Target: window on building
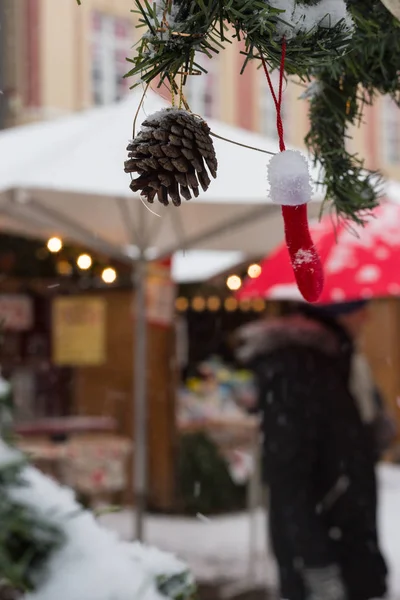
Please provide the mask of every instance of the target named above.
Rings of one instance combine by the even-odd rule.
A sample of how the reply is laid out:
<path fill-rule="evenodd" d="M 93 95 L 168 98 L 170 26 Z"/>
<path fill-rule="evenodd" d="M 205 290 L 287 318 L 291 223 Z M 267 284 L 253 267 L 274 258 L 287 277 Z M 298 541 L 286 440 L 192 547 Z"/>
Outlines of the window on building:
<path fill-rule="evenodd" d="M 122 78 L 129 68 L 126 60 L 133 43 L 133 28 L 131 22 L 108 14 L 94 12 L 92 18 L 92 80 L 93 100 L 95 104 L 100 105 L 112 103 L 119 100 L 128 92 L 130 84 L 129 80 Z"/>
<path fill-rule="evenodd" d="M 185 96 L 191 109 L 194 113 L 198 114 L 205 118 L 213 118 L 218 117 L 217 112 L 218 88 L 218 68 L 219 64 L 217 58 L 210 59 L 205 55 L 201 55 L 200 57 L 196 57 L 196 61 L 208 72 L 200 75 L 195 75 L 189 76 L 184 90 Z"/>
<path fill-rule="evenodd" d="M 260 125 L 261 133 L 272 140 L 278 139 L 277 127 L 276 107 L 267 81 L 263 72 L 262 74 L 263 79 L 260 83 L 259 105 L 260 117 Z M 285 133 L 288 133 L 287 124 L 287 115 L 285 97 L 283 94 L 281 113 Z M 277 71 L 274 71 L 271 75 L 271 79 L 276 95 L 278 95 L 279 85 L 279 75 Z M 286 83 L 284 83 L 284 91 L 286 87 Z M 285 139 L 287 139 L 287 135 L 285 135 Z"/>
<path fill-rule="evenodd" d="M 390 97 L 383 97 L 382 100 L 381 117 L 382 145 L 384 165 L 394 165 L 400 163 L 400 109 Z"/>

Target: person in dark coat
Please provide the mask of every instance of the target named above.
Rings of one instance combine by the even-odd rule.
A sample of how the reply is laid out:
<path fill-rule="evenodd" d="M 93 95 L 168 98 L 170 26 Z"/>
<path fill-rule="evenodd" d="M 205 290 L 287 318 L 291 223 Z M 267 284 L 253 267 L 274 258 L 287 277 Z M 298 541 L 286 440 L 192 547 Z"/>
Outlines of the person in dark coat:
<path fill-rule="evenodd" d="M 238 333 L 238 358 L 255 372 L 258 381 L 259 405 L 262 416 L 263 444 L 263 471 L 269 490 L 270 535 L 279 570 L 281 598 L 288 600 L 366 600 L 385 597 L 386 592 L 387 568 L 379 547 L 377 531 L 377 489 L 374 466 L 375 454 L 370 435 L 363 423 L 349 385 L 354 343 L 365 320 L 365 305 L 361 301 L 322 308 L 302 307 L 296 314 L 271 321 L 244 326 Z"/>

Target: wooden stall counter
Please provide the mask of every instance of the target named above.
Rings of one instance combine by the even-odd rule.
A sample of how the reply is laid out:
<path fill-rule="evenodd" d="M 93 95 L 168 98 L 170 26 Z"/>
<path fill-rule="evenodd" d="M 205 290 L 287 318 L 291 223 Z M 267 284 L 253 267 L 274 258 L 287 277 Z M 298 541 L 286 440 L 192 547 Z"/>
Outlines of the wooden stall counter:
<path fill-rule="evenodd" d="M 118 427 L 115 419 L 109 417 L 95 416 L 70 416 L 68 417 L 46 418 L 16 424 L 14 429 L 17 434 L 23 436 L 43 436 L 66 435 L 64 436 L 93 433 L 114 433 Z"/>
<path fill-rule="evenodd" d="M 70 487 L 78 494 L 86 498 L 91 506 L 95 505 L 101 500 L 110 500 L 113 494 L 122 492 L 126 489 L 128 480 L 128 460 L 130 456 L 132 446 L 130 440 L 121 436 L 98 434 L 85 435 L 81 434 L 66 441 L 56 443 L 50 440 L 34 438 L 28 439 L 20 438 L 17 445 L 39 469 L 55 478 L 61 483 Z"/>

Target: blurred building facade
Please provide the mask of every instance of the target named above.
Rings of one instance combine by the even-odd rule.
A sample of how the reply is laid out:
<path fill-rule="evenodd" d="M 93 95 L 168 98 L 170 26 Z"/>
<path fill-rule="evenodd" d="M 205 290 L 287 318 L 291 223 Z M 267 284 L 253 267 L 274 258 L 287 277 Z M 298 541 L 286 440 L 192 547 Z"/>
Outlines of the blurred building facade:
<path fill-rule="evenodd" d="M 74 0 L 2 0 L 2 35 L 3 55 L 2 82 L 3 124 L 8 126 L 36 120 L 51 118 L 73 110 L 80 110 L 95 104 L 106 104 L 120 99 L 129 87 L 129 82 L 122 77 L 126 70 L 125 57 L 129 55 L 134 37 L 134 19 L 125 0 L 86 0 L 80 8 Z"/>
<path fill-rule="evenodd" d="M 92 106 L 112 103 L 122 98 L 134 81 L 122 78 L 129 66 L 125 58 L 133 55 L 135 42 L 139 39 L 140 31 L 134 27 L 139 17 L 132 10 L 133 4 L 127 0 L 85 0 L 79 8 L 74 0 L 0 0 L 1 35 L 0 84 L 1 94 L 0 111 L 1 127 L 8 127 L 32 121 L 52 118 L 76 110 L 81 110 Z M 241 90 L 248 75 L 239 80 L 236 73 L 239 68 L 239 56 L 235 46 L 231 46 L 215 60 L 204 63 L 209 73 L 203 77 L 193 77 L 188 92 L 193 110 L 202 114 L 235 122 L 239 114 L 235 97 Z M 238 119 L 242 125 L 252 128 L 252 118 Z M 234 94 L 230 93 L 233 87 L 237 88 Z"/>

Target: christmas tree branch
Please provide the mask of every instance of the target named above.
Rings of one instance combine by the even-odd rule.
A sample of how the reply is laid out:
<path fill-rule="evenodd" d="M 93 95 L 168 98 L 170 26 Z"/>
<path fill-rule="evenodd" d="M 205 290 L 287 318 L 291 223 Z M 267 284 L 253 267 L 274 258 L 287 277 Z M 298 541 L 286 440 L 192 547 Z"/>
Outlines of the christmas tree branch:
<path fill-rule="evenodd" d="M 151 4 L 147 1 L 135 0 L 136 10 L 131 11 L 139 15 L 139 22 L 138 27 L 147 27 L 147 31 L 142 37 L 138 44 L 134 58 L 127 60 L 134 65 L 125 77 L 134 77 L 139 75 L 142 82 L 149 83 L 159 76 L 159 86 L 166 79 L 175 78 L 180 72 L 184 73 L 184 84 L 188 75 L 194 72 L 205 72 L 204 68 L 195 61 L 196 51 L 211 58 L 223 48 L 224 32 L 221 23 L 221 2 L 214 0 L 199 0 L 195 2 L 182 2 L 174 4 L 169 0 Z M 136 81 L 132 87 L 138 85 L 141 81 Z"/>
<path fill-rule="evenodd" d="M 138 44 L 134 58 L 128 60 L 134 65 L 125 77 L 139 76 L 142 81 L 148 83 L 160 76 L 160 85 L 165 78 L 174 77 L 180 72 L 191 75 L 194 68 L 203 72 L 205 70 L 194 62 L 196 53 L 204 54 L 211 58 L 234 39 L 245 42 L 245 59 L 242 71 L 250 60 L 264 58 L 273 69 L 279 65 L 281 49 L 281 26 L 286 24 L 289 34 L 292 26 L 285 21 L 286 15 L 284 10 L 273 7 L 265 0 L 161 0 L 153 5 L 147 0 L 135 0 L 136 8 L 134 12 L 139 15 L 139 27 L 148 27 Z M 322 66 L 343 53 L 349 44 L 350 34 L 349 26 L 342 20 L 331 27 L 316 24 L 308 31 L 294 30 L 287 41 L 286 69 L 288 74 L 295 74 L 305 78 L 311 68 Z M 228 34 L 225 23 L 231 25 L 234 30 Z M 140 82 L 135 82 L 133 87 Z"/>
<path fill-rule="evenodd" d="M 234 24 L 236 32 L 235 37 L 239 40 L 243 37 L 245 44 L 246 65 L 249 59 L 261 59 L 261 55 L 272 68 L 279 67 L 281 55 L 281 25 L 287 25 L 288 32 L 292 31 L 288 39 L 285 63 L 285 68 L 288 75 L 297 75 L 302 78 L 309 74 L 310 69 L 323 65 L 341 55 L 347 48 L 350 40 L 349 29 L 344 21 L 339 21 L 334 27 L 322 27 L 317 24 L 308 31 L 299 30 L 295 32 L 287 22 L 288 16 L 284 10 L 273 8 L 264 0 L 245 3 L 235 0 L 227 11 L 227 19 Z M 316 4 L 315 0 L 307 4 Z"/>
<path fill-rule="evenodd" d="M 362 221 L 364 211 L 369 211 L 377 204 L 382 191 L 382 179 L 379 173 L 365 169 L 364 160 L 347 149 L 348 127 L 361 123 L 364 106 L 372 103 L 377 94 L 390 94 L 399 105 L 400 79 L 400 29 L 399 24 L 380 2 L 375 0 L 348 0 L 356 26 L 351 45 L 351 51 L 321 69 L 314 70 L 318 84 L 312 83 L 309 114 L 310 118 L 310 128 L 305 140 L 309 149 L 323 169 L 322 182 L 326 187 L 326 200 L 333 202 L 337 215 L 350 218 L 358 222 Z"/>
<path fill-rule="evenodd" d="M 315 157 L 315 161 L 322 166 L 322 182 L 325 186 L 327 198 L 334 199 L 336 211 L 339 215 L 352 218 L 359 222 L 358 211 L 370 211 L 377 204 L 377 187 L 380 179 L 377 173 L 368 172 L 365 168 L 363 160 L 356 155 L 350 154 L 345 145 L 348 139 L 347 131 L 348 125 L 357 125 L 361 117 L 361 108 L 368 98 L 358 95 L 358 82 L 356 78 L 349 76 L 338 81 L 329 77 L 328 73 L 324 72 L 319 79 L 320 84 L 318 90 L 310 101 L 310 129 L 305 141 Z"/>
<path fill-rule="evenodd" d="M 12 431 L 13 405 L 13 397 L 11 387 L 5 380 L 1 378 L 0 409 L 0 579 L 5 581 L 15 589 L 23 591 L 33 590 L 38 571 L 42 569 L 52 553 L 63 542 L 63 537 L 58 528 L 49 523 L 42 520 L 33 512 L 13 500 L 10 490 L 16 490 L 25 485 L 21 472 L 26 465 L 25 457 L 11 446 L 14 437 Z"/>

